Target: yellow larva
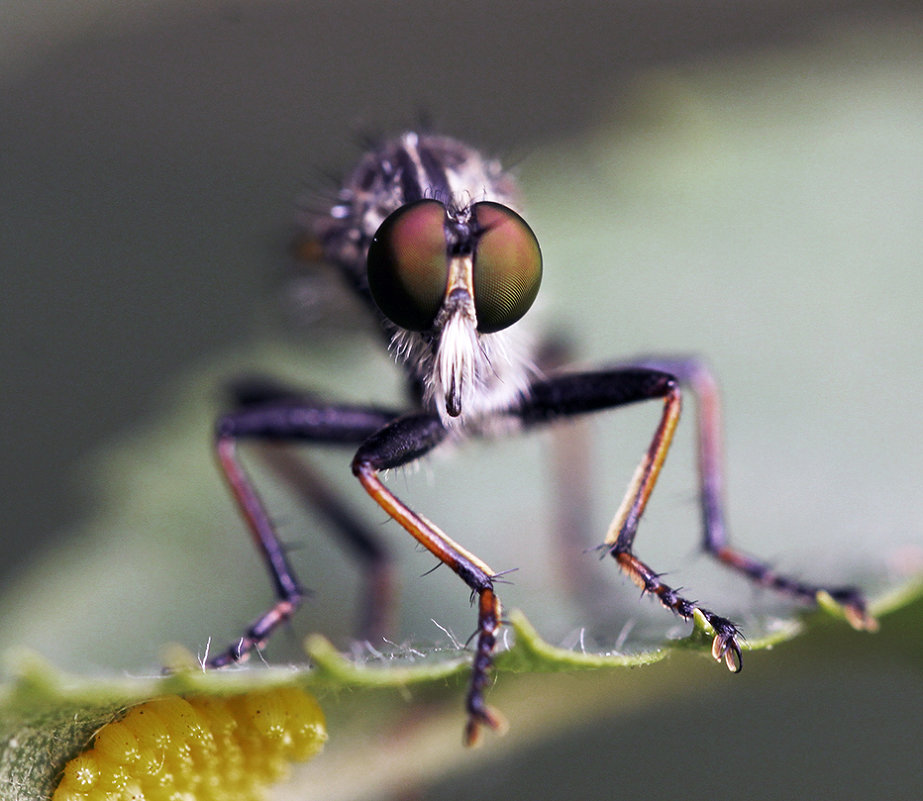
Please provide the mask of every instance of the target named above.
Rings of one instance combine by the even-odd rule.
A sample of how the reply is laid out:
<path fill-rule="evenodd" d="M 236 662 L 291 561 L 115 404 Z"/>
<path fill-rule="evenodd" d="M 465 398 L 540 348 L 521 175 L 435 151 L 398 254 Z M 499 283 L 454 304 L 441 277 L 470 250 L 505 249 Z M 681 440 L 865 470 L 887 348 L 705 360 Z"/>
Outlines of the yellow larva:
<path fill-rule="evenodd" d="M 130 708 L 122 718 L 99 729 L 92 746 L 69 762 L 51 801 L 261 801 L 266 787 L 284 777 L 291 762 L 308 760 L 322 748 L 327 738 L 323 713 L 313 697 L 299 689 L 290 687 L 265 690 L 227 697 L 164 697 Z"/>

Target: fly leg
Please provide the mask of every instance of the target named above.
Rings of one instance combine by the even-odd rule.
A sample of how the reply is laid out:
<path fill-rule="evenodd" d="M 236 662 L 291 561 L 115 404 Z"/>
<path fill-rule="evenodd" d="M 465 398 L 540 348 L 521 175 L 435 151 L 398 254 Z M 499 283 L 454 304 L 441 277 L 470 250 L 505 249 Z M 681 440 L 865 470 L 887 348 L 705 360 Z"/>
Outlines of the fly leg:
<path fill-rule="evenodd" d="M 475 653 L 466 704 L 468 719 L 465 731 L 465 743 L 470 746 L 477 742 L 482 726 L 500 730 L 503 726 L 502 717 L 486 704 L 484 697 L 501 620 L 501 604 L 493 588 L 495 574 L 487 564 L 455 542 L 431 522 L 411 509 L 384 486 L 378 472 L 412 462 L 440 443 L 447 433 L 437 417 L 430 414 L 414 414 L 395 420 L 365 441 L 353 458 L 353 472 L 372 499 L 419 543 L 462 579 L 477 599 L 478 612 Z"/>
<path fill-rule="evenodd" d="M 685 619 L 700 615 L 714 630 L 712 653 L 717 661 L 724 660 L 729 669 L 736 672 L 741 668 L 740 634 L 735 624 L 683 596 L 660 580 L 659 575 L 633 554 L 632 549 L 639 522 L 652 492 L 669 449 L 680 414 L 681 393 L 677 379 L 671 373 L 645 367 L 627 367 L 585 373 L 566 374 L 533 383 L 527 398 L 515 411 L 526 427 L 652 399 L 662 399 L 663 409 L 657 429 L 632 479 L 605 537 L 604 546 L 627 576 L 646 593 L 654 595 L 663 606 Z"/>
<path fill-rule="evenodd" d="M 265 444 L 258 450 L 261 458 L 277 476 L 293 489 L 307 508 L 320 514 L 330 523 L 332 531 L 362 569 L 364 591 L 357 630 L 358 638 L 373 642 L 393 634 L 395 624 L 396 598 L 395 579 L 391 556 L 385 544 L 345 502 L 313 466 L 284 443 Z M 261 406 L 286 402 L 305 406 L 320 405 L 320 400 L 298 388 L 292 388 L 273 379 L 260 376 L 247 376 L 234 381 L 228 388 L 237 408 Z M 385 417 L 397 417 L 399 412 L 388 412 Z"/>
<path fill-rule="evenodd" d="M 877 630 L 877 621 L 869 614 L 865 600 L 859 590 L 853 587 L 828 588 L 794 579 L 778 573 L 766 563 L 733 547 L 729 541 L 723 507 L 723 462 L 721 450 L 721 417 L 718 387 L 713 375 L 701 360 L 691 357 L 641 359 L 635 365 L 669 372 L 689 388 L 696 401 L 697 454 L 704 547 L 708 553 L 726 565 L 740 572 L 758 584 L 790 596 L 802 602 L 815 603 L 826 595 L 839 605 L 849 623 L 856 629 L 872 631 Z"/>
<path fill-rule="evenodd" d="M 393 636 L 396 624 L 397 595 L 394 565 L 387 545 L 371 531 L 313 466 L 284 446 L 269 445 L 261 448 L 260 457 L 277 475 L 296 491 L 306 507 L 319 513 L 329 522 L 337 538 L 362 571 L 363 596 L 361 600 L 356 631 L 357 638 L 372 643 L 381 641 L 383 637 Z"/>
<path fill-rule="evenodd" d="M 396 416 L 394 412 L 373 408 L 329 405 L 293 395 L 281 394 L 276 400 L 249 398 L 243 407 L 222 417 L 217 424 L 216 449 L 220 468 L 250 532 L 253 541 L 268 570 L 277 599 L 273 606 L 253 621 L 237 642 L 208 661 L 208 667 L 219 667 L 245 660 L 253 650 L 261 648 L 273 632 L 293 615 L 303 600 L 305 593 L 291 566 L 265 506 L 240 460 L 237 447 L 239 440 L 258 440 L 264 442 L 309 442 L 355 446 Z"/>
<path fill-rule="evenodd" d="M 548 453 L 552 495 L 552 506 L 555 520 L 553 530 L 555 551 L 554 560 L 559 577 L 569 596 L 578 600 L 586 610 L 595 610 L 604 602 L 606 583 L 601 575 L 588 564 L 583 554 L 596 544 L 593 521 L 593 510 L 595 497 L 591 464 L 594 440 L 591 420 L 584 417 L 571 420 L 567 426 L 553 427 L 550 432 Z M 573 361 L 574 355 L 569 342 L 559 336 L 543 341 L 537 353 L 536 362 L 541 374 L 548 375 L 560 370 Z"/>

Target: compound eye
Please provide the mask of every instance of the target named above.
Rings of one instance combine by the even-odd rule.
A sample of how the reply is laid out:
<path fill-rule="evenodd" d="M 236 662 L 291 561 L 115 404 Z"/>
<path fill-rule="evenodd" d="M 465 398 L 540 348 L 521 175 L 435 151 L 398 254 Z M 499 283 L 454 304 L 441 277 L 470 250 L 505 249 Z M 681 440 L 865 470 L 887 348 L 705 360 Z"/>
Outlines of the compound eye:
<path fill-rule="evenodd" d="M 445 296 L 448 277 L 447 245 L 445 231 L 446 210 L 442 203 L 431 199 L 424 199 L 400 207 L 383 221 L 370 244 L 367 260 L 367 271 L 370 292 L 374 301 L 382 313 L 395 324 L 408 330 L 423 331 L 431 328 Z"/>
<path fill-rule="evenodd" d="M 479 231 L 474 262 L 473 283 L 478 329 L 481 333 L 492 333 L 512 325 L 528 311 L 537 296 L 542 277 L 542 259 L 539 244 L 531 228 L 518 214 L 507 207 L 493 202 L 479 202 L 472 207 Z"/>

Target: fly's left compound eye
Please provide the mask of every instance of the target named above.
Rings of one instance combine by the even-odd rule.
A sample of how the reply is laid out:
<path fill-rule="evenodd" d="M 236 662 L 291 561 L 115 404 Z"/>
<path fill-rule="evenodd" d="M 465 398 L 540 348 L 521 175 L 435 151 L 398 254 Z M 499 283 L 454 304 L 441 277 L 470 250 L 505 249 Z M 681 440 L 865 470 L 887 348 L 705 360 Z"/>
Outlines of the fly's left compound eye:
<path fill-rule="evenodd" d="M 493 202 L 478 202 L 472 208 L 479 232 L 474 261 L 473 280 L 474 296 L 478 330 L 482 333 L 492 333 L 508 327 L 525 315 L 537 297 L 542 275 L 542 258 L 538 241 L 528 224 L 516 213 L 507 207 Z"/>
<path fill-rule="evenodd" d="M 382 313 L 395 324 L 408 330 L 423 331 L 431 328 L 445 296 L 448 274 L 447 244 L 445 230 L 446 213 L 444 205 L 436 200 L 424 199 L 400 207 L 382 222 L 369 247 L 367 265 L 369 288 L 374 301 Z"/>

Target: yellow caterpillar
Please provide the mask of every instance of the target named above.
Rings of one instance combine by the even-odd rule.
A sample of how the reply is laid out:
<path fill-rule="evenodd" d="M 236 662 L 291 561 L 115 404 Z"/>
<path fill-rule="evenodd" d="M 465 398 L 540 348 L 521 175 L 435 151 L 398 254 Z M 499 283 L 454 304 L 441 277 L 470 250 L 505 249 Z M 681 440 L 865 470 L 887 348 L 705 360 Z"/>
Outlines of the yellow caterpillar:
<path fill-rule="evenodd" d="M 315 699 L 298 688 L 287 687 L 263 690 L 229 697 L 201 696 L 188 697 L 168 696 L 131 707 L 123 717 L 101 728 L 95 735 L 93 746 L 68 762 L 51 801 L 260 801 L 267 786 L 285 777 L 292 762 L 309 760 L 322 748 L 327 738 L 323 713 Z"/>

